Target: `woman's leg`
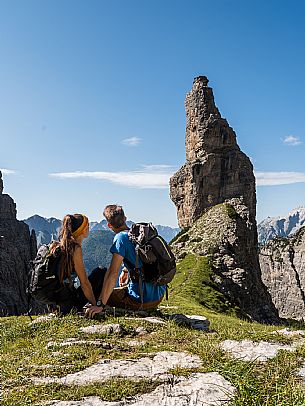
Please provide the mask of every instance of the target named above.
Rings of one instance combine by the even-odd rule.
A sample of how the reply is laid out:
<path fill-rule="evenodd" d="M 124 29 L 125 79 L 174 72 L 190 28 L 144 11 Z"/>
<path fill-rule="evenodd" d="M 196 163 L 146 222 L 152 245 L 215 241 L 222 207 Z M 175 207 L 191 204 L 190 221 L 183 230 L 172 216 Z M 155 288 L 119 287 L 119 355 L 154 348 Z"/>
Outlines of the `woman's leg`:
<path fill-rule="evenodd" d="M 57 306 L 59 306 L 61 314 L 66 315 L 64 314 L 68 314 L 72 309 L 77 310 L 78 306 L 76 291 L 75 289 L 71 289 L 66 286 L 62 286 L 59 290 L 54 293 L 54 302 L 55 302 Z"/>
<path fill-rule="evenodd" d="M 91 284 L 95 298 L 98 299 L 99 296 L 102 290 L 104 279 L 107 269 L 107 268 L 96 267 L 91 273 L 88 277 L 89 280 Z M 88 300 L 85 296 L 81 288 L 82 287 L 78 287 L 76 291 L 77 292 L 78 300 L 78 305 L 79 309 L 83 309 L 82 308 L 88 301 Z"/>

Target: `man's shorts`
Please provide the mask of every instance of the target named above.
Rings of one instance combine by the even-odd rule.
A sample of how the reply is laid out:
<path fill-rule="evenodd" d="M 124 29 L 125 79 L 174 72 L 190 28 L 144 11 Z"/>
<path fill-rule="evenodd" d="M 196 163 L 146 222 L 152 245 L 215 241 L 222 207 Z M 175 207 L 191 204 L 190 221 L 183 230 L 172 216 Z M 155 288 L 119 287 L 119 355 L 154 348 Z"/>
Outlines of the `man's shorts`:
<path fill-rule="evenodd" d="M 163 296 L 160 300 L 152 302 L 143 303 L 137 302 L 131 298 L 128 294 L 128 291 L 127 287 L 122 287 L 118 288 L 115 288 L 112 293 L 107 302 L 107 306 L 115 307 L 133 310 L 152 310 L 156 308 L 162 300 Z"/>

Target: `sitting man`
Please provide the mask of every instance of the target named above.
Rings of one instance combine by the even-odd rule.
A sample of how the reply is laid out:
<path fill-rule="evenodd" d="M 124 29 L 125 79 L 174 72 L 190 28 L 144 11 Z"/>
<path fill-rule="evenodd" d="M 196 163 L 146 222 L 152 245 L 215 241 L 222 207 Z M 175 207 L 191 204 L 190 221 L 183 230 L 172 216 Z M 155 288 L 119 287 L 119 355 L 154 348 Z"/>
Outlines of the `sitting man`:
<path fill-rule="evenodd" d="M 106 305 L 134 310 L 148 310 L 155 309 L 162 300 L 166 290 L 166 286 L 162 286 L 142 281 L 142 293 L 140 288 L 139 283 L 130 279 L 130 274 L 133 270 L 131 266 L 135 267 L 136 257 L 135 247 L 128 235 L 129 228 L 126 224 L 126 218 L 122 207 L 117 205 L 108 205 L 104 210 L 103 214 L 108 223 L 108 227 L 115 232 L 113 243 L 110 250 L 112 254 L 112 260 L 110 266 L 105 275 L 103 287 L 95 306 L 89 305 L 86 311 L 86 316 L 91 317 L 103 311 Z M 114 289 L 118 278 L 122 263 L 125 265 L 120 275 L 120 286 L 124 287 Z M 139 268 L 143 266 L 139 259 Z M 144 299 L 142 304 L 141 297 Z"/>

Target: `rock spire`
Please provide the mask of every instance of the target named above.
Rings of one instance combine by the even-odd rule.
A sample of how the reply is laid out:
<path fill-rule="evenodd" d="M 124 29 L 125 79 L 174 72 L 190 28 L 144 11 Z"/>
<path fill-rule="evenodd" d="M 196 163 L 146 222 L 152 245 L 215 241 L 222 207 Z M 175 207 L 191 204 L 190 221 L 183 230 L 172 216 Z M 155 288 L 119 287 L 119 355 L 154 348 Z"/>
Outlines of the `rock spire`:
<path fill-rule="evenodd" d="M 255 179 L 250 159 L 241 151 L 236 141 L 236 133 L 221 115 L 215 104 L 212 90 L 208 85 L 208 80 L 204 75 L 194 78 L 192 90 L 187 94 L 185 103 L 187 120 L 186 125 L 186 162 L 170 180 L 170 195 L 177 208 L 178 222 L 183 231 L 181 235 L 173 242 L 172 247 L 178 259 L 182 260 L 188 254 L 208 257 L 214 276 L 213 282 L 232 305 L 237 305 L 243 313 L 248 315 L 251 319 L 267 323 L 272 323 L 278 321 L 278 315 L 270 296 L 262 281 L 258 257 L 258 247 L 256 223 L 256 202 Z"/>
<path fill-rule="evenodd" d="M 198 219 L 205 209 L 233 198 L 242 198 L 244 203 L 249 209 L 250 220 L 255 221 L 256 209 L 255 179 L 252 165 L 249 158 L 241 151 L 236 141 L 236 135 L 234 131 L 229 125 L 226 119 L 222 118 L 220 113 L 214 102 L 213 90 L 208 85 L 208 79 L 204 76 L 199 76 L 194 79 L 192 90 L 187 94 L 185 103 L 186 113 L 186 164 L 170 179 L 170 195 L 177 208 L 178 221 L 181 228 L 190 226 Z"/>

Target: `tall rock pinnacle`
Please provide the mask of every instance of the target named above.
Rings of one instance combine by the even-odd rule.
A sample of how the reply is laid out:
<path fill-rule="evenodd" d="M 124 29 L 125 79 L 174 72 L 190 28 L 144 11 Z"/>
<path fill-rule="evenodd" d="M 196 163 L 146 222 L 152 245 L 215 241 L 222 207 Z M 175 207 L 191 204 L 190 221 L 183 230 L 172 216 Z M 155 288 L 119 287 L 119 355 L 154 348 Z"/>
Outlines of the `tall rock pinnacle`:
<path fill-rule="evenodd" d="M 187 94 L 185 103 L 187 119 L 186 130 L 186 162 L 170 180 L 170 195 L 177 208 L 179 226 L 184 229 L 181 235 L 173 242 L 172 247 L 177 259 L 182 261 L 186 255 L 209 256 L 212 272 L 216 275 L 213 282 L 232 305 L 236 305 L 253 320 L 270 323 L 278 321 L 278 315 L 267 289 L 262 282 L 258 256 L 258 245 L 256 223 L 256 202 L 255 179 L 250 159 L 241 151 L 236 141 L 236 134 L 219 112 L 214 102 L 213 91 L 208 85 L 208 79 L 204 76 L 198 76 L 194 81 L 192 90 Z"/>
<path fill-rule="evenodd" d="M 249 158 L 242 152 L 237 144 L 235 132 L 229 125 L 226 119 L 222 118 L 214 102 L 213 90 L 208 85 L 208 79 L 204 76 L 199 76 L 194 79 L 192 90 L 187 94 L 185 104 L 187 120 L 186 127 L 186 164 L 170 179 L 170 195 L 177 208 L 178 221 L 181 228 L 192 225 L 197 218 L 203 213 L 204 209 L 223 202 L 228 199 L 235 198 L 243 198 L 244 203 L 249 209 L 250 220 L 255 223 L 256 209 L 255 178 L 253 172 L 253 168 Z"/>

